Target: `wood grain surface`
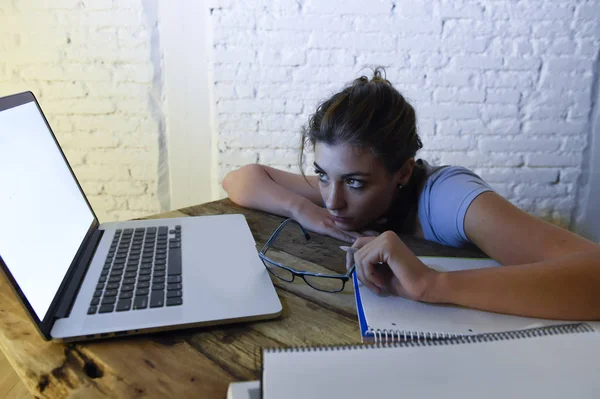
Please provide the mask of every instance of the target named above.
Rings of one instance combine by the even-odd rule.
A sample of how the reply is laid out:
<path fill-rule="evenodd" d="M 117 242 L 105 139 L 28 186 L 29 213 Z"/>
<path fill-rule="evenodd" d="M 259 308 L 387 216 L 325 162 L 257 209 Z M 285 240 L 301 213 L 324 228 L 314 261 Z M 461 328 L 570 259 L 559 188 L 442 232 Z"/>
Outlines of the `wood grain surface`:
<path fill-rule="evenodd" d="M 71 344 L 44 341 L 38 333 L 2 275 L 0 282 L 0 348 L 33 396 L 48 398 L 85 398 L 112 397 L 116 398 L 167 397 L 225 398 L 229 382 L 260 379 L 260 350 L 264 347 L 353 344 L 360 343 L 360 339 L 352 286 L 348 283 L 344 291 L 334 294 L 320 292 L 309 287 L 301 279 L 288 283 L 272 278 L 284 309 L 282 315 L 273 320 L 192 329 Z M 345 253 L 339 249 L 340 241 L 313 233 L 308 243 L 295 228 L 286 228 L 277 241 L 273 254 L 292 268 L 325 272 L 345 272 Z M 148 218 L 193 216 L 240 213 L 245 215 L 259 250 L 284 218 L 238 207 L 226 199 L 157 215 Z M 481 252 L 474 250 L 457 250 L 407 236 L 402 238 L 417 255 L 458 256 L 484 256 Z"/>

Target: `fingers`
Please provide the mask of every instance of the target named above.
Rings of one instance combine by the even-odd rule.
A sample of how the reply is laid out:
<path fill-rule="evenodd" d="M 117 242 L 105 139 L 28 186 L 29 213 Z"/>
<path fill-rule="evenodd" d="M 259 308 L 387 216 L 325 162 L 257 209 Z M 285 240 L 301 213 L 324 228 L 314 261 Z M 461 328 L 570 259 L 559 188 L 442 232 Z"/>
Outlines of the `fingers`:
<path fill-rule="evenodd" d="M 378 231 L 372 230 L 365 230 L 361 233 L 365 236 L 378 236 L 380 233 Z"/>
<path fill-rule="evenodd" d="M 355 273 L 357 273 L 358 279 L 372 291 L 379 295 L 381 292 L 381 288 L 377 285 L 372 282 L 370 278 L 370 272 L 365 273 L 365 265 L 359 262 L 355 262 L 356 266 Z"/>

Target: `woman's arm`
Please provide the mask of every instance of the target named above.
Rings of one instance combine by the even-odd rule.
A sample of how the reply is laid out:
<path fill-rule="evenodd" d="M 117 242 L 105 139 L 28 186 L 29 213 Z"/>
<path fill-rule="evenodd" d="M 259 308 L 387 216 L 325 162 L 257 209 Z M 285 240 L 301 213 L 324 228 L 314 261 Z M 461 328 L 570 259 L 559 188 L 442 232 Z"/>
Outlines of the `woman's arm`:
<path fill-rule="evenodd" d="M 437 274 L 435 282 L 425 293 L 425 300 L 455 304 L 497 312 L 548 318 L 589 320 L 600 319 L 600 246 L 577 235 L 527 214 L 493 192 L 488 192 L 480 195 L 472 202 L 466 214 L 464 223 L 465 231 L 470 240 L 492 258 L 507 266 L 495 268 Z"/>
<path fill-rule="evenodd" d="M 318 185 L 318 178 L 314 176 L 305 177 L 257 164 L 251 164 L 243 167 L 226 175 L 222 183 L 224 189 L 232 201 L 241 206 L 293 218 L 308 230 L 333 237 L 346 242 L 353 242 L 360 234 L 339 229 L 335 224 L 329 212 L 324 208 Z"/>
<path fill-rule="evenodd" d="M 287 217 L 294 217 L 297 212 L 307 200 L 322 207 L 322 200 L 318 187 L 318 181 L 316 176 L 307 176 L 307 181 L 300 175 L 294 174 L 258 164 L 249 164 L 227 174 L 221 184 L 232 202 L 245 207 L 255 209 Z"/>
<path fill-rule="evenodd" d="M 361 248 L 352 256 L 348 255 L 347 266 L 355 264 L 357 277 L 372 290 L 378 293 L 386 291 L 415 300 L 434 303 L 447 303 L 494 312 L 542 318 L 573 320 L 600 320 L 600 246 L 570 232 L 545 222 L 523 212 L 493 192 L 487 192 L 480 195 L 471 203 L 465 218 L 465 232 L 472 241 L 490 256 L 506 266 L 453 272 L 438 272 L 425 266 L 400 239 L 395 233 L 389 231 L 376 238 L 359 238 L 352 247 Z M 382 267 L 379 262 L 387 264 L 388 268 Z"/>

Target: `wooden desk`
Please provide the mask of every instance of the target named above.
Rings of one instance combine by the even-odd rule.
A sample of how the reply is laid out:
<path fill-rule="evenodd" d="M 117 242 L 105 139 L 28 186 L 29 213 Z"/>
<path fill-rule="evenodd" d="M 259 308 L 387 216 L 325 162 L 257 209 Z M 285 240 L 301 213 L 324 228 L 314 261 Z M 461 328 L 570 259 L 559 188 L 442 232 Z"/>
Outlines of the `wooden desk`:
<path fill-rule="evenodd" d="M 37 397 L 58 398 L 65 397 L 88 398 L 101 397 L 224 398 L 229 382 L 260 379 L 260 348 L 266 347 L 350 344 L 360 343 L 360 339 L 352 286 L 348 284 L 343 292 L 335 294 L 322 293 L 311 288 L 300 279 L 291 284 L 272 278 L 283 306 L 283 314 L 275 320 L 136 336 L 75 344 L 47 342 L 41 338 L 3 277 L 0 277 L 0 347 L 32 394 Z M 342 243 L 331 238 L 312 234 L 312 239 L 306 244 L 303 239 L 287 244 L 292 238 L 283 236 L 278 241 L 283 247 L 282 255 L 289 266 L 304 269 L 309 266 L 323 271 L 345 272 L 345 254 L 337 247 Z M 222 200 L 151 217 L 173 217 L 241 213 L 246 216 L 259 250 L 283 218 L 238 207 L 228 200 Z M 453 249 L 409 237 L 402 237 L 417 255 L 462 256 L 482 256 L 481 252 Z"/>

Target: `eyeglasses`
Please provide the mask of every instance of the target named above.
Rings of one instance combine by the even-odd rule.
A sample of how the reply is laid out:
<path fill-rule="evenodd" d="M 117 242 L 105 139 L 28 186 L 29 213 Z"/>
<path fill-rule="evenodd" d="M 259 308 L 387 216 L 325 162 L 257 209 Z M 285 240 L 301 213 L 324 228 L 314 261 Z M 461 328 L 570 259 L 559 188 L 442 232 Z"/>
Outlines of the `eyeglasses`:
<path fill-rule="evenodd" d="M 320 291 L 333 293 L 342 291 L 350 277 L 354 271 L 355 267 L 354 265 L 350 268 L 346 274 L 333 275 L 313 272 L 301 271 L 285 266 L 278 262 L 266 256 L 267 251 L 271 248 L 282 230 L 289 223 L 296 224 L 308 242 L 310 240 L 310 236 L 302 226 L 296 221 L 292 219 L 286 219 L 272 234 L 259 253 L 259 256 L 265 266 L 270 273 L 280 279 L 287 282 L 293 282 L 296 276 L 301 277 L 309 286 Z"/>

